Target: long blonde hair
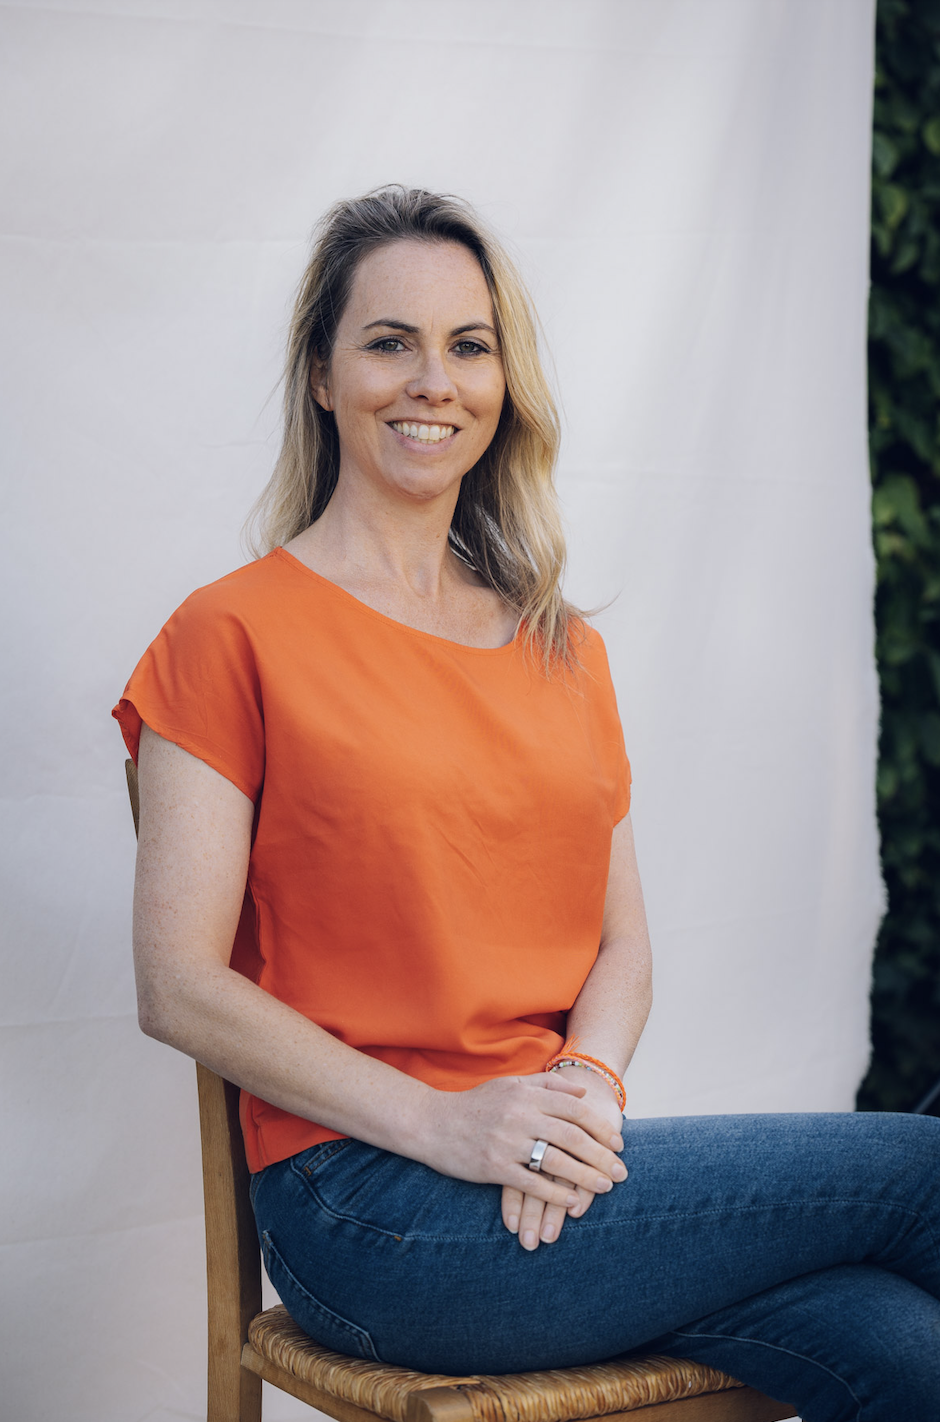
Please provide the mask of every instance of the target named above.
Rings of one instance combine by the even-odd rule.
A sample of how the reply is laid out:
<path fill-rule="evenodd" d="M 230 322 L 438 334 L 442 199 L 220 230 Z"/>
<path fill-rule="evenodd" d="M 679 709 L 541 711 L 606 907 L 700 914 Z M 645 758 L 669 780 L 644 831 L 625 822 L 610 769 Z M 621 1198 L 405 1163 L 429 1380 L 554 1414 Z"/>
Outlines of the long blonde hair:
<path fill-rule="evenodd" d="M 358 263 L 373 250 L 399 240 L 455 242 L 469 249 L 478 259 L 490 291 L 507 386 L 505 402 L 495 436 L 480 460 L 463 478 L 449 534 L 451 547 L 521 617 L 526 645 L 538 652 L 545 667 L 571 660 L 571 641 L 578 614 L 563 598 L 560 585 L 565 563 L 565 545 L 553 476 L 559 441 L 558 414 L 539 359 L 533 306 L 520 276 L 504 249 L 462 199 L 391 184 L 332 207 L 318 225 L 312 255 L 299 287 L 290 325 L 284 380 L 283 441 L 273 474 L 252 512 L 251 548 L 258 556 L 292 539 L 322 514 L 335 488 L 339 472 L 339 441 L 334 417 L 314 400 L 310 377 L 314 362 L 328 362 Z"/>

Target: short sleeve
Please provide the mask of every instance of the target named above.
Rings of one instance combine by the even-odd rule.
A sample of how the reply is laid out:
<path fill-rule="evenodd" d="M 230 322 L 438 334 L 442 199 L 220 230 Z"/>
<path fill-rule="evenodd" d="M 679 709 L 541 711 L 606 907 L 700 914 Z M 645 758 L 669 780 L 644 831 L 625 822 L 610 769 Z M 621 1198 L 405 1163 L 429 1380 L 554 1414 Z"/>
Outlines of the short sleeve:
<path fill-rule="evenodd" d="M 621 729 L 617 758 L 617 786 L 614 805 L 614 825 L 618 823 L 628 814 L 631 804 L 632 774 L 629 760 L 626 753 L 623 735 Z"/>
<path fill-rule="evenodd" d="M 581 655 L 588 678 L 588 695 L 591 702 L 596 738 L 608 780 L 612 787 L 611 813 L 614 826 L 630 812 L 632 773 L 626 750 L 616 697 L 605 646 L 601 635 L 593 628 L 585 627 L 585 641 Z"/>
<path fill-rule="evenodd" d="M 112 714 L 120 725 L 130 756 L 137 761 L 142 724 L 211 766 L 254 801 L 263 785 L 265 756 L 263 711 L 259 675 L 250 633 L 240 615 L 224 605 L 219 593 L 224 581 L 197 591 L 176 611 L 141 658 Z"/>

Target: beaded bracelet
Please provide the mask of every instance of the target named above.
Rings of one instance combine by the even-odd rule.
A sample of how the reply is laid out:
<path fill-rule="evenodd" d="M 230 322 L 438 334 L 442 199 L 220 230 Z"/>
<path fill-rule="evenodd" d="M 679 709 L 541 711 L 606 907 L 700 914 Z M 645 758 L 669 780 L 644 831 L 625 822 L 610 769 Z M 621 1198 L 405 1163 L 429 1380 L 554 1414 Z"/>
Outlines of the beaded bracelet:
<path fill-rule="evenodd" d="M 601 1061 L 575 1050 L 573 1043 L 566 1043 L 559 1053 L 550 1059 L 545 1068 L 545 1072 L 553 1072 L 567 1066 L 581 1067 L 592 1071 L 606 1081 L 617 1097 L 621 1111 L 625 1109 L 626 1095 L 622 1080 L 611 1068 Z"/>

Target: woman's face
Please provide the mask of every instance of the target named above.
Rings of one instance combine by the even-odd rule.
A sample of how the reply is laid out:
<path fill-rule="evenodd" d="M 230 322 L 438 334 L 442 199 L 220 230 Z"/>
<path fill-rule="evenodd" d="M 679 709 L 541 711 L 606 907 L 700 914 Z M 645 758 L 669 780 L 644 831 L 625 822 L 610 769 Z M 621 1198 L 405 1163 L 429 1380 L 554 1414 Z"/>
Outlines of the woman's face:
<path fill-rule="evenodd" d="M 480 458 L 495 434 L 503 404 L 505 383 L 489 290 L 478 261 L 468 249 L 456 243 L 399 240 L 364 257 L 357 270 L 327 371 L 312 374 L 313 391 L 320 405 L 334 412 L 340 439 L 340 481 L 362 480 L 421 503 L 454 492 L 461 478 Z"/>

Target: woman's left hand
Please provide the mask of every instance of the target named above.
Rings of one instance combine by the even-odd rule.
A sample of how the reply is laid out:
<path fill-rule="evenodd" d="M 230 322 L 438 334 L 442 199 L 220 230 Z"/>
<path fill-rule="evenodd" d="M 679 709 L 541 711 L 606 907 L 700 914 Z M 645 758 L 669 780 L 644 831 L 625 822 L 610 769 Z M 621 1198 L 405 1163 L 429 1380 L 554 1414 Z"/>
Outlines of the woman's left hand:
<path fill-rule="evenodd" d="M 547 1204 L 540 1199 L 509 1186 L 503 1186 L 501 1211 L 504 1224 L 512 1233 L 516 1233 L 524 1249 L 532 1251 L 541 1243 L 552 1243 L 558 1238 L 567 1216 L 580 1217 L 585 1213 L 595 1198 L 593 1193 L 579 1186 L 572 1186 L 580 1202 L 566 1211 L 563 1207 Z M 614 1092 L 600 1076 L 584 1068 L 568 1067 L 560 1070 L 557 1074 L 585 1088 L 588 1101 L 608 1118 L 615 1131 L 621 1131 L 623 1123 L 622 1113 Z M 559 1183 L 570 1184 L 559 1177 L 551 1177 Z"/>

